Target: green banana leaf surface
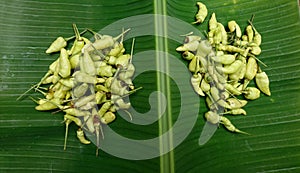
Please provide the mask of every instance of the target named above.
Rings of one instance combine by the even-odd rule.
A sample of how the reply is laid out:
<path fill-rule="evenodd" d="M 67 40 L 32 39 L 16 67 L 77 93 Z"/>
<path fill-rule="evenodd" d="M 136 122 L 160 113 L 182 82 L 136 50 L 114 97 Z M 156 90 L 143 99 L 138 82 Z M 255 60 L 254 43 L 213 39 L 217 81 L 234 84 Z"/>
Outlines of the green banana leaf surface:
<path fill-rule="evenodd" d="M 269 76 L 271 93 L 270 97 L 262 94 L 259 99 L 248 103 L 245 108 L 247 116 L 229 116 L 230 120 L 240 129 L 252 135 L 246 135 L 229 132 L 221 125 L 204 145 L 199 145 L 199 137 L 206 123 L 203 115 L 207 110 L 204 99 L 195 95 L 188 80 L 178 82 L 177 77 L 188 78 L 187 63 L 175 49 L 181 44 L 176 40 L 185 38 L 180 36 L 192 31 L 198 32 L 205 36 L 208 26 L 208 19 L 199 25 L 191 25 L 198 10 L 195 0 L 89 0 L 83 1 L 71 0 L 0 0 L 0 33 L 1 37 L 0 52 L 0 172 L 207 172 L 300 172 L 300 32 L 299 5 L 297 0 L 278 0 L 274 1 L 264 0 L 235 0 L 201 1 L 208 7 L 208 17 L 215 12 L 219 22 L 226 26 L 228 21 L 235 19 L 242 29 L 248 25 L 247 21 L 255 14 L 253 23 L 262 36 L 261 54 L 257 57 L 268 66 L 260 66 Z M 122 31 L 122 27 L 132 29 L 125 37 L 132 37 L 124 41 L 126 52 L 130 53 L 132 38 L 135 37 L 134 54 L 142 53 L 151 50 L 158 50 L 169 54 L 180 63 L 174 64 L 170 57 L 157 53 L 150 54 L 150 61 L 145 63 L 154 64 L 154 69 L 139 74 L 133 81 L 135 86 L 144 88 L 129 96 L 134 110 L 142 114 L 153 108 L 149 98 L 154 91 L 161 91 L 166 97 L 156 97 L 153 103 L 157 105 L 151 116 L 158 117 L 158 121 L 145 125 L 134 124 L 119 116 L 109 127 L 124 137 L 137 140 L 145 140 L 157 137 L 169 131 L 168 140 L 159 140 L 156 150 L 161 154 L 157 156 L 147 158 L 148 151 L 134 151 L 145 159 L 123 158 L 101 149 L 98 156 L 95 155 L 96 148 L 94 144 L 85 145 L 80 143 L 76 137 L 77 126 L 70 124 L 67 149 L 63 150 L 65 127 L 63 120 L 63 113 L 39 112 L 34 109 L 36 104 L 29 97 L 43 97 L 39 93 L 32 91 L 18 101 L 15 100 L 32 85 L 38 82 L 47 71 L 50 64 L 57 58 L 57 54 L 46 55 L 45 50 L 57 36 L 67 37 L 74 36 L 72 26 L 74 22 L 82 32 L 86 27 L 105 34 L 111 34 L 115 36 Z M 185 138 L 179 139 L 171 130 L 179 120 L 183 122 L 182 133 L 188 133 Z M 118 145 L 119 141 L 115 141 L 115 149 L 130 154 L 135 148 Z M 182 26 L 166 22 L 175 19 L 189 25 L 190 31 L 182 28 Z M 122 19 L 135 20 L 131 17 L 147 15 L 145 19 L 130 23 L 122 22 Z M 166 108 L 160 118 L 160 105 L 162 101 L 167 101 Z M 171 71 L 176 77 L 171 77 L 158 69 Z M 145 28 L 150 33 L 136 32 L 135 28 Z M 185 110 L 184 119 L 180 119 L 181 110 Z M 139 56 L 135 60 L 143 62 L 143 56 Z M 119 21 L 122 25 L 114 28 L 114 24 Z M 177 39 L 171 39 L 169 35 L 175 35 Z M 169 152 L 164 149 L 172 147 Z M 88 38 L 93 37 L 87 33 Z M 178 144 L 172 141 L 180 141 Z"/>

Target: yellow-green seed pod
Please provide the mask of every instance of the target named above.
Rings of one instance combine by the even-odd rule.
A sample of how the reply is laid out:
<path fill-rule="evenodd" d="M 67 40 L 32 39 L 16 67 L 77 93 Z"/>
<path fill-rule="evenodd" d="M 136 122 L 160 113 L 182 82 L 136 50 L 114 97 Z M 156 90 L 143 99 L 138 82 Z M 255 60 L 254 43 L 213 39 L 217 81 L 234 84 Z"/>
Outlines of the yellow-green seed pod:
<path fill-rule="evenodd" d="M 81 56 L 80 63 L 80 71 L 84 72 L 89 75 L 94 76 L 96 75 L 96 70 L 95 65 L 88 52 L 85 51 L 83 54 L 83 56 Z"/>
<path fill-rule="evenodd" d="M 267 95 L 270 96 L 271 94 L 269 86 L 269 79 L 266 73 L 264 72 L 258 72 L 255 77 L 255 81 L 257 86 L 260 90 L 261 91 Z"/>
<path fill-rule="evenodd" d="M 200 3 L 202 2 L 197 2 L 198 8 L 199 8 L 198 12 L 195 17 L 196 19 L 196 21 L 192 23 L 194 24 L 198 23 L 202 23 L 205 19 L 208 13 L 208 11 L 205 5 L 206 4 Z"/>
<path fill-rule="evenodd" d="M 131 55 L 129 54 L 125 54 L 120 56 L 116 59 L 116 63 L 115 64 L 120 66 L 124 68 L 127 68 L 129 61 L 131 57 Z"/>
<path fill-rule="evenodd" d="M 63 78 L 66 78 L 70 76 L 71 72 L 71 66 L 68 56 L 69 56 L 66 50 L 67 49 L 62 48 L 60 52 L 59 63 L 59 70 L 58 74 Z"/>
<path fill-rule="evenodd" d="M 240 38 L 242 35 L 242 34 L 241 30 L 239 26 L 236 22 L 237 21 L 229 21 L 228 23 L 228 27 L 230 31 L 230 32 L 234 32 L 235 30 L 236 36 L 236 37 Z"/>
<path fill-rule="evenodd" d="M 230 65 L 226 65 L 223 67 L 216 67 L 217 70 L 221 73 L 230 74 L 234 73 L 240 69 L 242 65 L 242 61 L 241 60 L 237 60 L 235 61 L 231 64 Z"/>
<path fill-rule="evenodd" d="M 98 91 L 102 91 L 107 93 L 108 91 L 109 93 L 109 89 L 104 86 L 104 85 L 99 84 L 95 86 L 97 92 Z"/>
<path fill-rule="evenodd" d="M 112 102 L 105 102 L 101 107 L 98 112 L 98 114 L 99 118 L 103 117 L 104 114 L 109 110 L 112 105 Z"/>
<path fill-rule="evenodd" d="M 209 30 L 212 31 L 216 29 L 217 27 L 217 21 L 215 13 L 212 13 L 211 17 L 209 21 Z"/>
<path fill-rule="evenodd" d="M 93 121 L 93 117 L 87 116 L 85 116 L 84 118 L 83 116 L 85 124 L 87 128 L 90 133 L 94 133 L 96 131 L 94 125 Z"/>
<path fill-rule="evenodd" d="M 109 56 L 107 60 L 107 63 L 111 65 L 115 65 L 116 63 L 117 58 L 114 56 Z"/>
<path fill-rule="evenodd" d="M 246 33 L 248 37 L 248 42 L 252 42 L 253 40 L 254 33 L 251 25 L 248 25 L 246 28 Z"/>
<path fill-rule="evenodd" d="M 221 34 L 221 40 L 222 44 L 227 44 L 227 42 L 228 38 L 227 33 L 224 26 L 220 23 L 217 23 L 218 28 L 218 32 L 222 33 Z"/>
<path fill-rule="evenodd" d="M 251 57 L 249 57 L 247 62 L 246 69 L 245 78 L 250 81 L 254 78 L 257 72 L 258 68 L 258 66 L 255 58 Z"/>
<path fill-rule="evenodd" d="M 106 112 L 101 119 L 101 122 L 104 124 L 108 124 L 115 120 L 116 117 L 114 113 L 110 112 Z"/>
<path fill-rule="evenodd" d="M 75 55 L 81 53 L 82 48 L 84 47 L 85 43 L 82 39 L 80 40 L 76 39 L 73 44 L 73 45 L 71 49 L 68 53 L 70 55 Z"/>
<path fill-rule="evenodd" d="M 233 109 L 226 112 L 224 114 L 241 115 L 239 114 L 243 115 L 247 115 L 246 111 L 245 110 L 241 108 L 236 108 L 238 109 Z"/>
<path fill-rule="evenodd" d="M 110 56 L 112 56 L 116 57 L 121 53 L 124 48 L 123 43 L 121 43 L 115 42 L 114 48 L 110 50 L 111 51 L 107 54 Z"/>
<path fill-rule="evenodd" d="M 199 41 L 195 40 L 184 44 L 183 45 L 176 48 L 176 51 L 192 51 L 192 52 L 197 50 L 199 43 Z"/>
<path fill-rule="evenodd" d="M 182 57 L 187 60 L 191 60 L 196 56 L 194 54 L 188 51 L 184 51 L 182 54 Z"/>
<path fill-rule="evenodd" d="M 80 127 L 82 126 L 82 124 L 81 120 L 77 117 L 75 117 L 69 114 L 65 114 L 64 117 L 64 119 L 67 119 L 73 121 L 71 122 L 75 122 L 76 125 Z"/>
<path fill-rule="evenodd" d="M 77 137 L 81 143 L 86 144 L 90 144 L 91 142 L 85 138 L 84 133 L 80 127 L 77 131 Z"/>
<path fill-rule="evenodd" d="M 198 44 L 196 56 L 202 57 L 206 57 L 208 54 L 212 52 L 212 47 L 210 43 L 206 40 L 202 40 L 201 42 L 200 40 L 199 46 Z"/>
<path fill-rule="evenodd" d="M 205 96 L 205 95 L 202 90 L 200 86 L 201 80 L 202 80 L 202 76 L 198 73 L 194 75 L 190 78 L 192 79 L 190 80 L 194 90 L 197 94 L 201 96 Z"/>
<path fill-rule="evenodd" d="M 241 91 L 240 91 L 236 88 L 231 85 L 232 84 L 226 83 L 225 85 L 225 89 L 229 92 L 234 95 L 238 95 L 242 94 Z"/>
<path fill-rule="evenodd" d="M 92 51 L 96 49 L 96 50 L 100 50 L 111 47 L 113 46 L 115 42 L 113 38 L 114 37 L 108 36 L 103 36 L 101 39 L 97 39 L 94 43 L 90 44 L 86 44 L 83 49 L 87 51 L 88 52 Z"/>
<path fill-rule="evenodd" d="M 129 109 L 131 106 L 130 102 L 126 103 L 125 103 L 123 99 L 118 96 L 114 95 L 112 95 L 112 99 L 115 105 L 119 108 L 124 110 L 125 109 Z"/>
<path fill-rule="evenodd" d="M 46 51 L 46 53 L 49 53 L 47 54 L 57 52 L 59 51 L 67 45 L 67 44 L 66 40 L 62 37 L 58 37 L 50 46 Z"/>
<path fill-rule="evenodd" d="M 190 71 L 190 72 L 195 73 L 197 73 L 200 69 L 199 60 L 197 56 L 195 56 L 190 62 L 188 67 Z"/>
<path fill-rule="evenodd" d="M 63 78 L 58 81 L 59 82 L 63 85 L 69 88 L 73 88 L 74 86 L 74 78 Z"/>
<path fill-rule="evenodd" d="M 209 109 L 212 110 L 216 110 L 219 108 L 217 107 L 218 105 L 212 101 L 209 97 L 206 97 L 206 103 Z"/>
<path fill-rule="evenodd" d="M 76 55 L 71 56 L 69 59 L 71 65 L 71 69 L 75 69 L 79 64 L 80 58 L 80 54 L 76 54 Z"/>
<path fill-rule="evenodd" d="M 258 46 L 254 46 L 250 48 L 250 52 L 255 55 L 259 55 L 261 52 L 261 48 Z"/>
<path fill-rule="evenodd" d="M 116 69 L 115 69 L 111 66 L 109 65 L 105 65 L 107 66 L 100 66 L 97 70 L 97 74 L 102 77 L 112 77 L 113 75 L 116 71 Z"/>
<path fill-rule="evenodd" d="M 243 54 L 245 50 L 245 49 L 237 47 L 230 45 L 225 45 L 221 44 L 216 47 L 218 50 L 230 52 L 234 53 L 238 53 Z"/>
<path fill-rule="evenodd" d="M 91 95 L 82 97 L 77 100 L 76 101 L 74 104 L 75 107 L 78 108 L 83 106 L 87 104 L 87 103 L 95 100 L 95 94 L 93 94 Z"/>
<path fill-rule="evenodd" d="M 75 81 L 80 82 L 94 84 L 98 83 L 97 82 L 96 77 L 91 76 L 79 71 L 77 71 L 72 75 L 74 75 Z"/>
<path fill-rule="evenodd" d="M 221 118 L 221 116 L 219 116 L 216 112 L 210 111 L 209 111 L 205 113 L 205 117 L 207 121 L 213 124 L 218 124 L 220 122 Z"/>
<path fill-rule="evenodd" d="M 260 96 L 260 90 L 254 87 L 248 87 L 242 92 L 244 93 L 244 97 L 247 99 L 252 100 L 258 99 Z"/>
<path fill-rule="evenodd" d="M 225 101 L 227 101 L 231 108 L 231 109 L 235 109 L 240 108 L 244 106 L 249 102 L 245 100 L 241 100 L 236 98 L 229 98 Z"/>
<path fill-rule="evenodd" d="M 223 116 L 221 116 L 220 121 L 225 127 L 226 129 L 232 132 L 240 133 L 249 135 L 249 133 L 244 132 L 238 129 L 231 123 L 229 119 Z"/>
<path fill-rule="evenodd" d="M 60 98 L 52 98 L 54 99 L 49 100 L 51 101 L 47 100 L 41 104 L 35 107 L 35 109 L 41 111 L 45 111 L 52 110 L 58 108 L 57 105 L 61 104 L 61 102 Z"/>
<path fill-rule="evenodd" d="M 95 97 L 96 103 L 99 104 L 104 103 L 102 102 L 106 101 L 106 94 L 104 92 L 98 91 L 97 93 L 96 91 Z"/>
<path fill-rule="evenodd" d="M 90 112 L 88 111 L 84 111 L 76 109 L 78 108 L 63 107 L 63 106 L 59 108 L 62 109 L 64 113 L 65 112 L 67 114 L 78 117 L 86 116 L 90 116 Z"/>
<path fill-rule="evenodd" d="M 226 55 L 214 56 L 211 58 L 216 62 L 218 62 L 226 65 L 231 64 L 235 61 L 235 55 L 229 54 L 224 54 Z"/>
<path fill-rule="evenodd" d="M 83 96 L 84 96 L 87 91 L 89 87 L 87 83 L 83 83 L 79 85 L 74 88 L 73 89 L 73 97 L 78 98 L 82 97 Z"/>
<path fill-rule="evenodd" d="M 206 92 L 210 91 L 210 84 L 204 79 L 202 79 L 200 86 L 201 90 L 206 93 Z"/>

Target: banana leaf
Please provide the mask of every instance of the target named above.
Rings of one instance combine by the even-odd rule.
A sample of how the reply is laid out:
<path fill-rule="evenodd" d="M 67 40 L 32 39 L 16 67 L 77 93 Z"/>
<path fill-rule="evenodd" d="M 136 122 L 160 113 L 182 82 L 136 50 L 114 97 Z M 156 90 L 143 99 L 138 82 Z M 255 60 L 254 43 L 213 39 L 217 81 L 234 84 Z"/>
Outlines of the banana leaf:
<path fill-rule="evenodd" d="M 187 63 L 175 49 L 182 43 L 184 37 L 179 36 L 192 31 L 205 37 L 208 27 L 208 18 L 200 25 L 191 25 L 198 10 L 195 0 L 129 0 L 125 1 L 111 0 L 89 0 L 85 1 L 71 0 L 1 0 L 0 5 L 0 33 L 2 42 L 0 48 L 0 172 L 222 172 L 300 172 L 300 73 L 299 69 L 300 37 L 299 3 L 295 0 L 279 0 L 275 1 L 261 0 L 250 1 L 244 0 L 201 1 L 208 7 L 208 17 L 215 12 L 219 22 L 226 26 L 228 21 L 235 20 L 243 29 L 248 25 L 247 21 L 254 15 L 254 25 L 261 34 L 263 39 L 260 60 L 268 66 L 260 66 L 269 76 L 272 95 L 269 97 L 264 95 L 246 105 L 247 116 L 229 116 L 230 120 L 240 129 L 252 135 L 245 135 L 227 132 L 221 125 L 204 145 L 199 145 L 199 137 L 206 123 L 203 115 L 207 110 L 204 99 L 197 96 L 193 91 L 188 79 Z M 110 130 L 131 141 L 120 141 L 107 134 L 99 151 L 99 157 L 95 156 L 96 147 L 92 144 L 88 145 L 81 144 L 76 137 L 77 126 L 70 124 L 67 150 L 63 150 L 65 127 L 63 121 L 63 113 L 39 112 L 34 109 L 35 103 L 28 97 L 41 98 L 41 94 L 31 91 L 19 101 L 15 99 L 33 84 L 38 82 L 48 69 L 49 64 L 57 58 L 58 54 L 46 55 L 45 50 L 57 36 L 69 37 L 73 35 L 72 23 L 76 23 L 80 31 L 90 28 L 102 34 L 118 35 L 125 28 L 132 28 L 123 44 L 129 54 L 133 38 L 135 38 L 134 55 L 137 68 L 140 73 L 134 80 L 135 86 L 143 86 L 142 90 L 129 96 L 134 109 L 133 120 L 129 121 L 127 116 L 119 115 L 115 121 L 106 128 L 108 134 Z M 148 141 L 156 138 L 155 145 L 136 145 L 133 141 Z M 154 121 L 147 125 L 145 119 Z M 110 143 L 105 141 L 115 141 Z"/>

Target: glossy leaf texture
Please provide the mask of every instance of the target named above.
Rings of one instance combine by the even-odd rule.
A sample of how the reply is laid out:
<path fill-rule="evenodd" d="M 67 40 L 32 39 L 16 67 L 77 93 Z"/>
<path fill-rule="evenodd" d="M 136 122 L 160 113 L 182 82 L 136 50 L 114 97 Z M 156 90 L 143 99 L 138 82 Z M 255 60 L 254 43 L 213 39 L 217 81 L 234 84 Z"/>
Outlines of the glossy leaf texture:
<path fill-rule="evenodd" d="M 219 22 L 225 25 L 231 20 L 236 20 L 242 28 L 246 27 L 248 19 L 255 13 L 254 24 L 263 37 L 262 47 L 262 53 L 258 58 L 268 66 L 261 68 L 269 75 L 272 97 L 262 95 L 260 99 L 251 102 L 246 106 L 247 116 L 241 116 L 229 117 L 238 128 L 251 134 L 250 136 L 230 133 L 221 126 L 206 144 L 199 146 L 198 140 L 205 123 L 203 115 L 207 110 L 204 99 L 195 100 L 200 104 L 199 114 L 195 124 L 191 124 L 192 130 L 184 141 L 173 150 L 161 156 L 145 160 L 129 160 L 116 157 L 100 150 L 97 158 L 95 154 L 95 145 L 82 145 L 76 138 L 76 125 L 70 125 L 67 150 L 63 151 L 64 132 L 63 113 L 39 112 L 34 110 L 35 105 L 28 96 L 20 101 L 15 101 L 18 96 L 41 78 L 47 70 L 50 63 L 57 58 L 58 54 L 48 55 L 44 53 L 51 42 L 58 36 L 68 37 L 73 35 L 72 23 L 76 23 L 79 29 L 90 28 L 97 31 L 118 20 L 133 16 L 145 14 L 164 14 L 191 23 L 198 9 L 194 0 L 129 0 L 125 1 L 113 0 L 91 0 L 85 1 L 67 0 L 3 0 L 0 3 L 0 33 L 2 42 L 0 48 L 0 172 L 225 172 L 300 172 L 300 166 L 300 63 L 299 59 L 300 47 L 300 26 L 298 2 L 294 0 L 279 0 L 275 1 L 261 0 L 250 1 L 244 0 L 223 0 L 215 1 L 203 0 L 208 9 L 208 18 L 214 11 Z M 134 108 L 139 112 L 143 113 L 151 109 L 148 99 L 152 92 L 159 90 L 167 95 L 168 106 L 166 111 L 159 121 L 149 125 L 134 125 L 120 117 L 110 125 L 112 129 L 126 137 L 136 139 L 148 139 L 164 133 L 175 124 L 181 109 L 195 109 L 194 105 L 187 103 L 180 107 L 182 99 L 179 93 L 180 86 L 185 85 L 186 90 L 192 90 L 189 81 L 182 81 L 179 86 L 169 76 L 153 71 L 140 74 L 134 81 L 136 86 L 143 86 L 143 90 L 130 96 Z M 175 50 L 179 43 L 167 38 L 146 35 L 141 37 L 136 37 L 134 53 L 157 49 L 162 50 L 171 54 L 184 64 L 187 64 Z M 168 59 L 159 58 L 153 54 L 153 61 L 156 61 L 157 68 L 176 69 Z M 208 19 L 202 25 L 192 25 L 204 35 L 207 30 Z M 153 32 L 168 31 L 168 25 L 156 25 Z M 130 51 L 131 39 L 124 42 L 127 52 Z M 42 97 L 38 94 L 31 91 L 30 95 L 34 97 Z M 137 24 L 148 26 L 148 21 Z M 178 76 L 185 75 L 178 69 Z M 169 142 L 158 146 L 173 145 Z M 177 138 L 171 135 L 170 140 Z M 127 148 L 122 149 L 125 153 Z"/>

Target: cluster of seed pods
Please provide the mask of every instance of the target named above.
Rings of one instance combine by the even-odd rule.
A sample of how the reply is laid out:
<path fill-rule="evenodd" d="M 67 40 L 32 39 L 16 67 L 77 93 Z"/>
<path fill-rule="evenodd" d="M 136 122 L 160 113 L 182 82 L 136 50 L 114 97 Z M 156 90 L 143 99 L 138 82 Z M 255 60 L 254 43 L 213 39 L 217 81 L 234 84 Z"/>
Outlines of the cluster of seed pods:
<path fill-rule="evenodd" d="M 131 119 L 130 113 L 126 110 L 130 108 L 131 104 L 125 100 L 128 95 L 136 91 L 132 82 L 132 78 L 136 69 L 132 63 L 132 54 L 124 54 L 125 50 L 123 46 L 123 36 L 128 30 L 123 32 L 115 38 L 108 35 L 101 35 L 90 30 L 94 35 L 95 41 L 92 42 L 80 34 L 75 24 L 73 24 L 75 35 L 75 40 L 70 50 L 66 50 L 67 42 L 73 37 L 66 39 L 62 37 L 58 37 L 45 52 L 49 54 L 60 52 L 59 58 L 50 65 L 48 71 L 38 84 L 34 85 L 31 89 L 41 92 L 46 97 L 34 101 L 38 104 L 35 109 L 41 111 L 57 110 L 65 112 L 64 121 L 66 128 L 64 150 L 66 146 L 69 124 L 73 122 L 79 127 L 77 131 L 77 136 L 81 143 L 90 145 L 90 141 L 85 138 L 85 131 L 95 136 L 97 149 L 99 145 L 100 137 L 104 137 L 101 126 L 108 124 L 115 120 L 115 112 L 120 109 L 128 113 Z"/>
<path fill-rule="evenodd" d="M 193 88 L 198 95 L 206 97 L 206 101 L 209 111 L 205 113 L 206 120 L 213 124 L 223 124 L 228 131 L 248 134 L 240 130 L 233 125 L 228 118 L 222 115 L 228 114 L 233 115 L 246 115 L 246 111 L 242 108 L 248 103 L 248 100 L 254 100 L 259 98 L 261 92 L 269 96 L 271 95 L 269 87 L 269 80 L 267 74 L 260 69 L 258 62 L 264 65 L 257 57 L 261 52 L 261 35 L 254 27 L 251 20 L 243 33 L 236 21 L 229 21 L 227 31 L 222 24 L 217 21 L 215 13 L 212 13 L 209 23 L 209 29 L 206 40 L 202 40 L 200 36 L 192 35 L 187 35 L 183 45 L 179 46 L 176 50 L 182 52 L 182 57 L 189 61 L 189 69 L 192 74 L 191 81 Z M 203 3 L 198 2 L 199 10 L 196 16 L 196 23 L 202 23 L 207 15 L 207 9 Z M 251 86 L 251 80 L 255 80 L 255 85 Z"/>

